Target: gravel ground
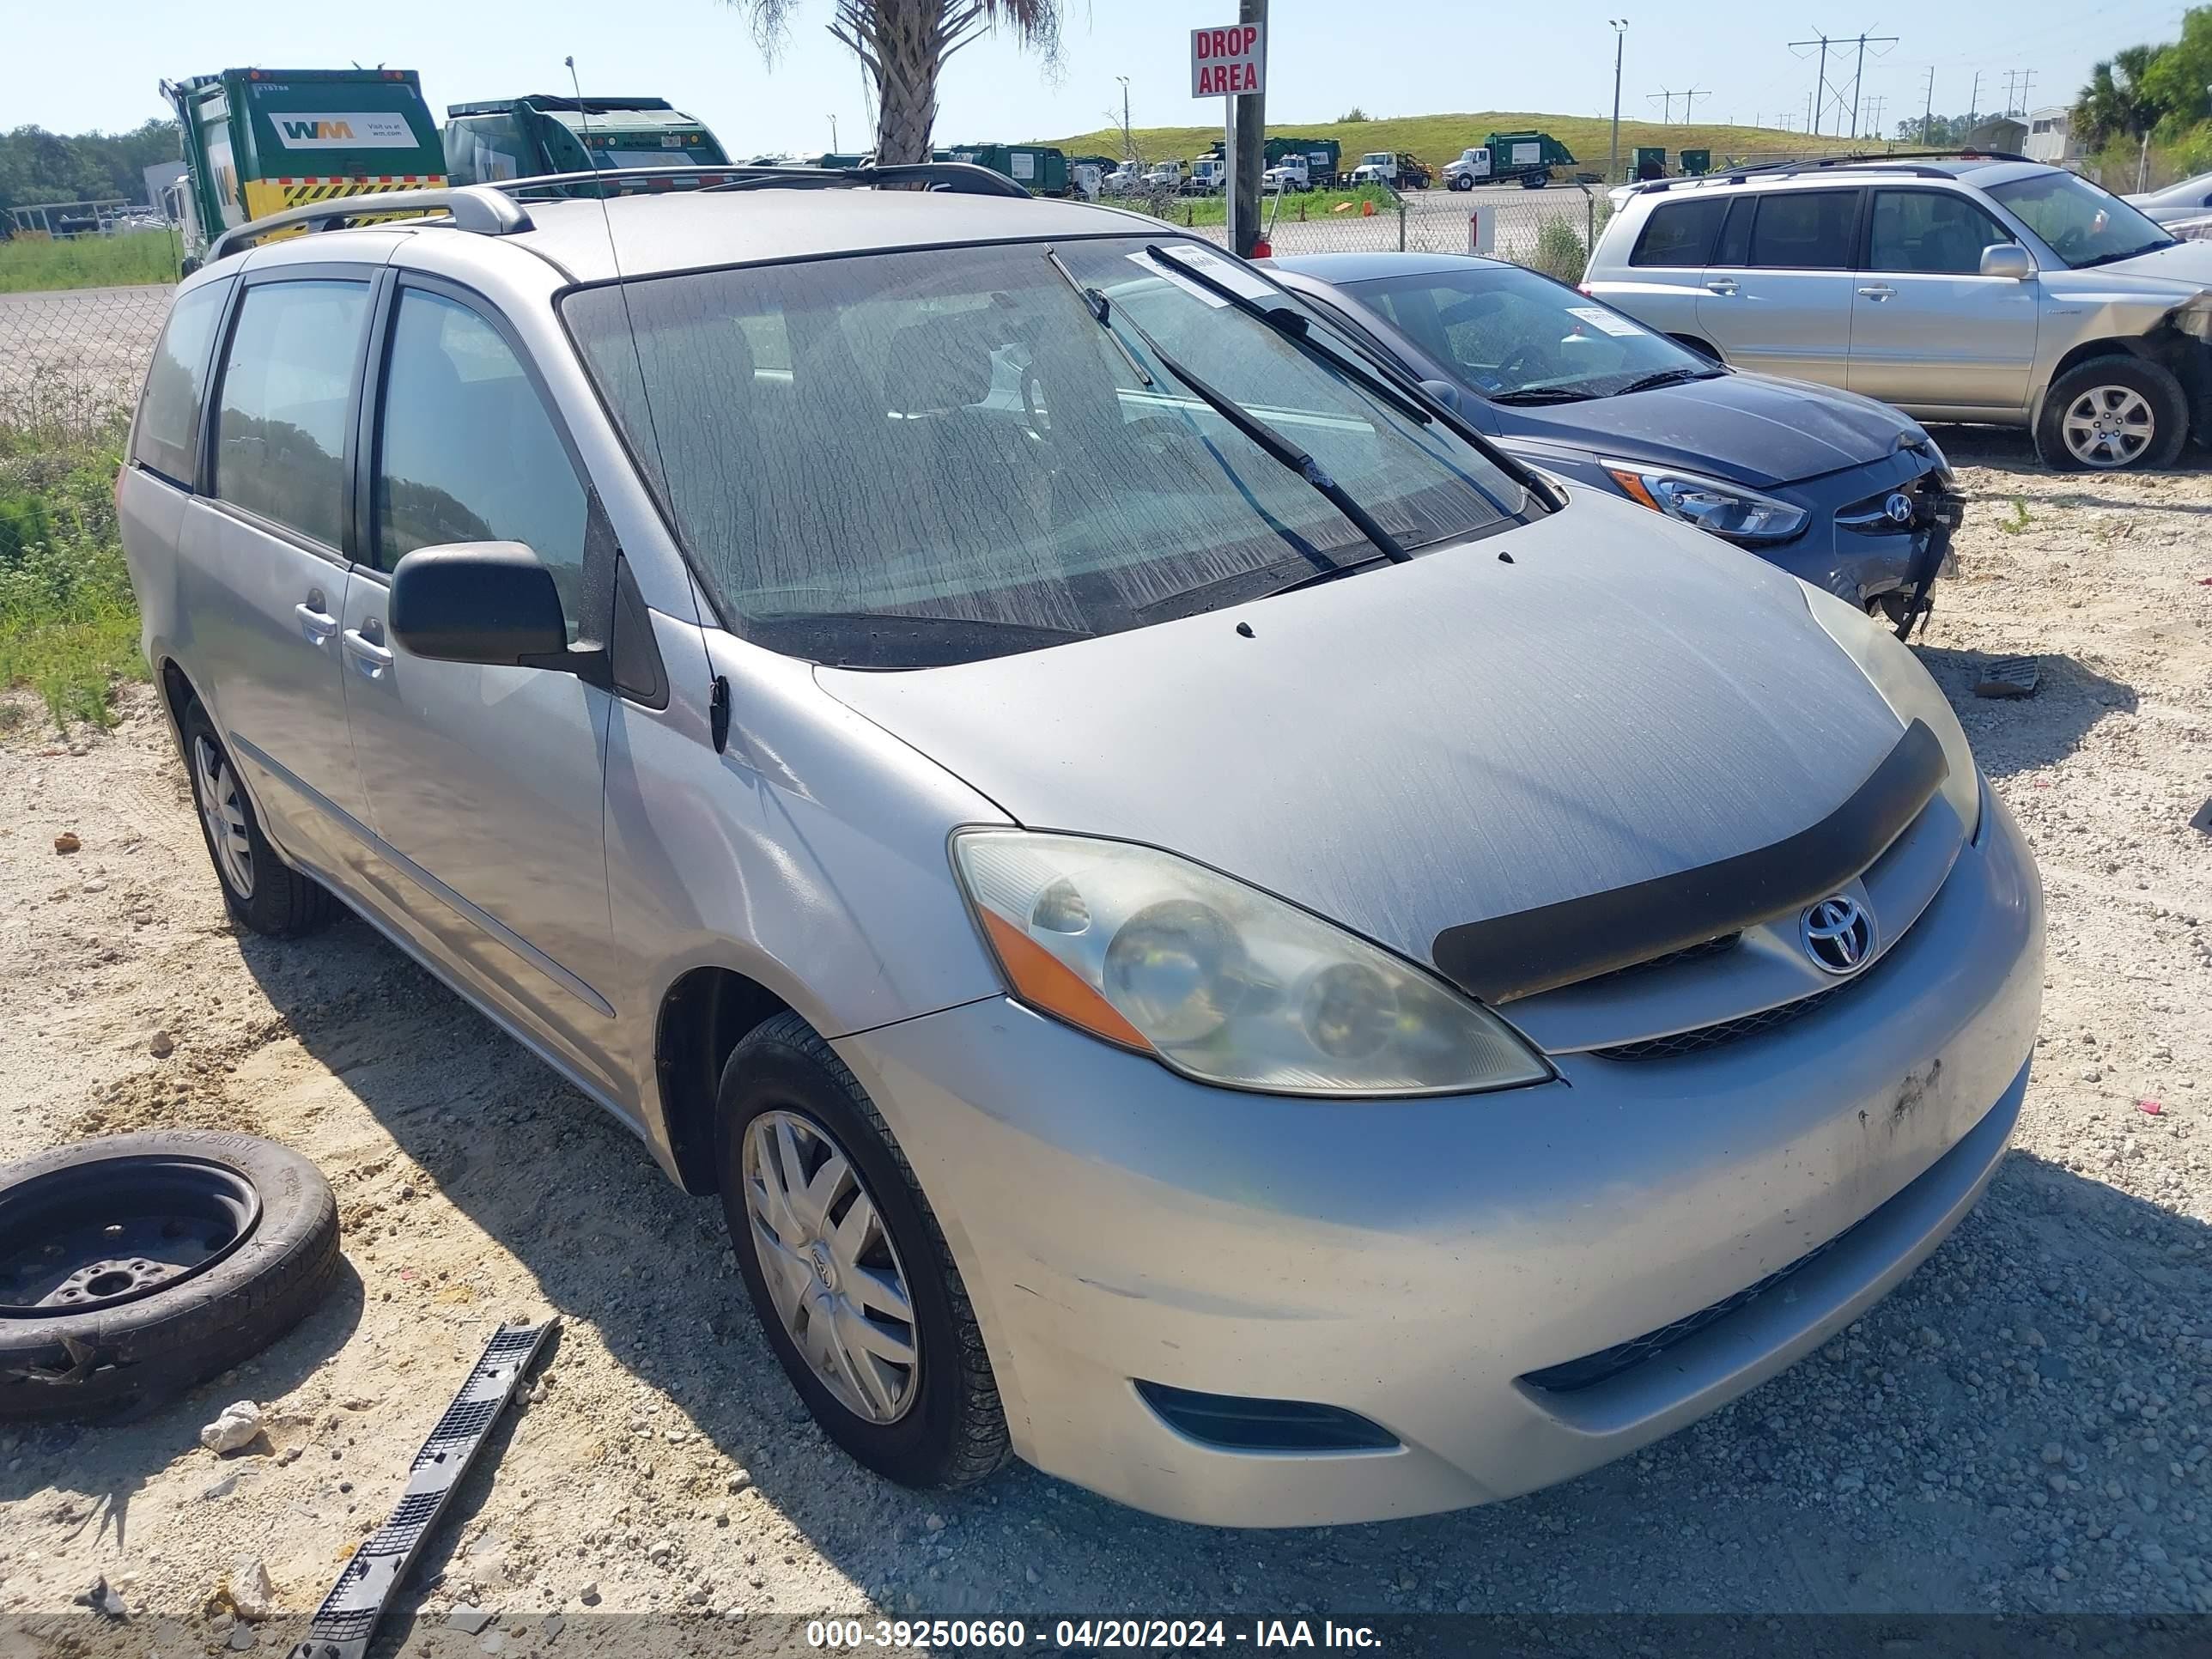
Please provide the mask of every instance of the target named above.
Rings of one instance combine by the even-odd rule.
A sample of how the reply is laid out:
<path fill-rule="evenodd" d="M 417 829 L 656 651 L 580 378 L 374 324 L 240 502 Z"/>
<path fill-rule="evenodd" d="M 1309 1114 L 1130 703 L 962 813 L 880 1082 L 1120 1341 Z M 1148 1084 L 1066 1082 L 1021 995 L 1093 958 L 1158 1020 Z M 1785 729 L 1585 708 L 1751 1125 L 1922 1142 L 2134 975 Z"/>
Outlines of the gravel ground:
<path fill-rule="evenodd" d="M 138 693 L 113 735 L 51 740 L 26 708 L 0 744 L 0 1155 L 146 1124 L 224 1125 L 270 1134 L 312 1153 L 337 1190 L 349 1267 L 341 1292 L 289 1339 L 186 1401 L 120 1426 L 0 1428 L 0 1613 L 42 1620 L 104 1575 L 171 1653 L 226 1637 L 201 1608 L 240 1555 L 264 1561 L 283 1610 L 311 1609 L 356 1540 L 386 1515 L 416 1447 L 497 1320 L 558 1310 L 567 1322 L 540 1384 L 428 1553 L 443 1579 L 398 1604 L 419 1634 L 472 1601 L 518 1631 L 545 1612 L 1103 1611 L 1404 1612 L 2212 1611 L 2212 839 L 2189 824 L 2212 790 L 2212 473 L 2069 481 L 2036 471 L 2015 442 L 1953 437 L 1977 501 L 1924 653 L 2042 860 L 2051 933 L 2045 1024 L 2017 1146 L 1977 1213 L 1889 1300 L 1804 1363 L 1692 1430 L 1563 1487 L 1484 1510 L 1387 1526 L 1281 1533 L 1207 1531 L 1141 1516 L 1018 1467 L 962 1495 L 911 1495 L 858 1472 L 810 1426 L 755 1329 L 712 1203 L 680 1197 L 623 1132 L 356 921 L 297 945 L 243 937 L 227 926 L 157 711 Z M 241 1396 L 266 1404 L 266 1438 L 222 1459 L 197 1445 L 198 1426 Z M 2013 653 L 2041 659 L 2043 689 L 2026 702 L 1972 699 L 1978 666 Z"/>

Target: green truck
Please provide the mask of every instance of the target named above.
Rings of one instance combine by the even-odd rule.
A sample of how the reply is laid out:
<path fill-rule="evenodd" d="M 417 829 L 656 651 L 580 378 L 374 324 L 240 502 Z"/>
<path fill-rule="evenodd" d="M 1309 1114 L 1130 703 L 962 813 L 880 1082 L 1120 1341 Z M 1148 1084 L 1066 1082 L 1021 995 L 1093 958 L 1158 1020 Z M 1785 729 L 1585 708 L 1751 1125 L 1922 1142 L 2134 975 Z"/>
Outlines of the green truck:
<path fill-rule="evenodd" d="M 161 94 L 177 112 L 186 174 L 181 198 L 186 258 L 195 269 L 211 238 L 224 229 L 289 207 L 354 195 L 430 186 L 446 183 L 446 165 L 435 125 L 413 70 L 233 69 L 160 83 Z"/>
<path fill-rule="evenodd" d="M 1029 144 L 971 144 L 954 146 L 949 155 L 951 160 L 979 165 L 1008 176 L 1038 196 L 1066 197 L 1070 192 L 1069 163 L 1064 152 L 1055 146 Z"/>
<path fill-rule="evenodd" d="M 1297 179 L 1297 189 L 1331 189 L 1341 182 L 1341 144 L 1335 139 L 1283 136 L 1267 137 L 1263 143 L 1263 172 L 1280 171 Z M 1223 155 L 1223 144 L 1218 139 L 1210 145 L 1203 159 L 1218 160 Z M 1222 187 L 1218 181 L 1212 187 L 1216 191 Z"/>
<path fill-rule="evenodd" d="M 449 105 L 444 136 L 444 168 L 453 184 L 475 184 L 549 174 L 639 167 L 720 167 L 731 165 L 726 153 L 705 125 L 659 98 L 535 95 Z"/>
<path fill-rule="evenodd" d="M 1549 183 L 1554 168 L 1578 165 L 1567 146 L 1547 133 L 1538 131 L 1490 133 L 1481 145 L 1470 147 L 1443 168 L 1444 179 L 1452 190 L 1470 191 L 1479 183 L 1516 179 L 1524 188 L 1541 188 Z"/>

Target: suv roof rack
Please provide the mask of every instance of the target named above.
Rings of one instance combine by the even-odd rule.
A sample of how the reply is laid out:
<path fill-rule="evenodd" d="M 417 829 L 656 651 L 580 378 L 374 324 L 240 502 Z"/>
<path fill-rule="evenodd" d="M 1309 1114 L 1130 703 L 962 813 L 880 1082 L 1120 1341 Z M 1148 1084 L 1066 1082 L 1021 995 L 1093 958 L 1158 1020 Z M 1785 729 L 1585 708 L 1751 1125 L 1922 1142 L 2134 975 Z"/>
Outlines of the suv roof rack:
<path fill-rule="evenodd" d="M 1693 178 L 1647 180 L 1632 185 L 1632 193 L 1656 193 L 1675 186 L 1739 181 L 1752 175 L 1791 176 L 1807 172 L 1883 168 L 1917 177 L 1955 177 L 1942 168 L 1893 164 L 1938 159 L 1999 162 L 2033 162 L 2033 158 L 2009 152 L 1966 147 L 1955 149 L 1873 153 L 1789 160 L 1739 167 L 1723 167 Z"/>
<path fill-rule="evenodd" d="M 1034 199 L 1028 189 L 1003 174 L 969 162 L 932 162 L 838 168 L 750 165 L 612 168 L 532 176 L 485 184 L 364 193 L 296 206 L 226 229 L 211 240 L 205 264 L 250 246 L 276 230 L 304 225 L 310 232 L 344 228 L 349 221 L 407 214 L 445 214 L 452 227 L 484 235 L 509 235 L 533 230 L 534 223 L 520 196 L 528 192 L 611 183 L 717 191 L 769 188 L 860 188 L 914 185 L 930 191 Z"/>

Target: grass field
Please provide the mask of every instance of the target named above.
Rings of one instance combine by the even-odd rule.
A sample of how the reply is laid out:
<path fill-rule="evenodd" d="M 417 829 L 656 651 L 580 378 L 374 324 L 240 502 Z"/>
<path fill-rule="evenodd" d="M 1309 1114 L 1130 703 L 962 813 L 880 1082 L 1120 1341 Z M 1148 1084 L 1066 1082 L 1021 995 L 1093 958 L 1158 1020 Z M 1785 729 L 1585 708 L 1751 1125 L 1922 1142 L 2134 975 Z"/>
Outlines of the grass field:
<path fill-rule="evenodd" d="M 1543 131 L 1566 144 L 1583 169 L 1603 173 L 1609 155 L 1610 123 L 1603 118 L 1506 112 L 1492 112 L 1372 119 L 1358 123 L 1270 121 L 1269 135 L 1337 139 L 1347 169 L 1366 151 L 1407 150 L 1437 169 L 1493 131 Z M 1665 125 L 1623 119 L 1619 131 L 1623 167 L 1638 145 L 1660 145 L 1667 149 L 1671 172 L 1681 148 L 1709 148 L 1717 165 L 1726 157 L 1831 152 L 1853 148 L 1839 138 L 1808 140 L 1805 135 L 1774 129 L 1685 124 Z M 1131 137 L 1146 160 L 1193 159 L 1221 137 L 1219 125 L 1134 129 Z M 1110 127 L 1050 141 L 1071 153 L 1120 154 L 1121 130 Z"/>
<path fill-rule="evenodd" d="M 21 234 L 0 244 L 0 293 L 172 283 L 177 279 L 177 242 L 167 231 L 147 231 L 58 240 L 33 234 Z"/>
<path fill-rule="evenodd" d="M 112 490 L 124 436 L 119 424 L 96 433 L 64 434 L 0 425 L 0 688 L 30 687 L 39 694 L 58 730 L 71 720 L 110 724 L 113 690 L 121 680 L 145 678 L 135 605 L 118 536 Z"/>
<path fill-rule="evenodd" d="M 1279 212 L 1272 196 L 1262 199 L 1261 213 L 1267 222 L 1300 218 L 1319 219 L 1358 214 L 1360 203 L 1373 201 L 1378 212 L 1395 210 L 1389 191 L 1370 186 L 1352 190 L 1337 190 L 1289 193 L 1284 196 Z M 1179 199 L 1164 214 L 1174 223 L 1189 226 L 1223 225 L 1226 221 L 1224 198 L 1218 195 Z M 1142 199 L 1120 204 L 1143 207 Z"/>

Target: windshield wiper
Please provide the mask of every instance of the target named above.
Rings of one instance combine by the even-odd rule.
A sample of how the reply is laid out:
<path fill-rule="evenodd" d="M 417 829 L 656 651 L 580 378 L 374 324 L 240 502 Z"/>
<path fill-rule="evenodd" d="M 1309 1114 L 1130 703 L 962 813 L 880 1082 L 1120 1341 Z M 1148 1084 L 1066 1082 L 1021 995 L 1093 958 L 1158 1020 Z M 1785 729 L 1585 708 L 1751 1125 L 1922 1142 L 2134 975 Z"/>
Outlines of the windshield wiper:
<path fill-rule="evenodd" d="M 1407 562 L 1413 555 L 1310 456 L 1220 391 L 1215 389 L 1169 353 L 1141 325 L 1125 315 L 1121 320 L 1143 344 L 1154 361 L 1261 450 L 1286 469 L 1298 475 L 1340 511 L 1383 556 L 1394 562 Z M 1114 325 L 1104 317 L 1100 319 L 1110 331 Z"/>
<path fill-rule="evenodd" d="M 1084 286 L 1054 250 L 1048 249 L 1045 257 L 1112 340 L 1116 348 L 1145 388 L 1152 388 L 1156 382 L 1115 331 L 1110 323 L 1111 302 L 1099 289 Z"/>
<path fill-rule="evenodd" d="M 1092 630 L 989 618 L 957 617 L 933 613 L 860 611 L 846 612 L 765 612 L 749 614 L 744 618 L 745 637 L 784 653 L 836 666 L 939 666 L 1093 638 Z"/>
<path fill-rule="evenodd" d="M 2179 239 L 2168 238 L 2162 240 L 2154 241 L 2132 249 L 2094 256 L 2073 267 L 2078 269 L 2094 268 L 2127 259 L 2179 244 Z"/>
<path fill-rule="evenodd" d="M 1711 378 L 1722 372 L 1717 368 L 1675 368 L 1646 375 L 1620 388 L 1611 395 L 1625 395 L 1683 382 Z"/>
<path fill-rule="evenodd" d="M 1488 401 L 1496 404 L 1516 405 L 1560 404 L 1589 400 L 1595 395 L 1588 392 L 1558 386 L 1539 386 L 1486 394 Z"/>
<path fill-rule="evenodd" d="M 1352 380 L 1406 416 L 1425 425 L 1431 423 L 1435 416 L 1403 388 L 1369 368 L 1322 344 L 1310 333 L 1307 317 L 1285 307 L 1263 305 L 1202 270 L 1172 258 L 1158 245 L 1146 245 L 1146 252 L 1151 258 L 1225 300 L 1231 306 L 1258 320 L 1316 362 Z"/>

